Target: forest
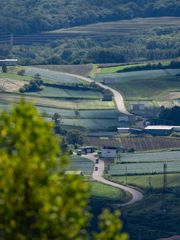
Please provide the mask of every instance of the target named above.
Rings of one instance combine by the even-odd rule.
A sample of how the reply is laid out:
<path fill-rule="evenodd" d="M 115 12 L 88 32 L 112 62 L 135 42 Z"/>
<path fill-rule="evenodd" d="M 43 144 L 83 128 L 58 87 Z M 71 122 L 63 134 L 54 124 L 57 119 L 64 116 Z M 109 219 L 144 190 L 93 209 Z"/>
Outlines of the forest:
<path fill-rule="evenodd" d="M 125 0 L 75 0 L 77 1 L 69 0 L 61 0 L 63 1 L 53 0 L 50 1 L 46 0 L 16 0 L 12 1 L 10 0 L 0 1 L 0 34 L 1 38 L 8 34 L 12 33 L 16 35 L 22 35 L 36 33 L 44 31 L 48 31 L 61 28 L 65 28 L 100 22 L 114 21 L 139 17 L 145 18 L 145 17 L 180 16 L 180 0 L 137 0 L 133 1 Z"/>

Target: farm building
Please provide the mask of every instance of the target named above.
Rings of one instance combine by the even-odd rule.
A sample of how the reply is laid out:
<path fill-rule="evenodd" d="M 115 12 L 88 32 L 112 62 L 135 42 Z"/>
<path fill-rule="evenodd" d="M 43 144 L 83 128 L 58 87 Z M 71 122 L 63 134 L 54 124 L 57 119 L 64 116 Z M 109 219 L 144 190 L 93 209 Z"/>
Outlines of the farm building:
<path fill-rule="evenodd" d="M 0 60 L 0 66 L 3 66 L 4 64 L 4 63 L 8 66 L 16 66 L 17 64 L 17 59 L 3 59 L 5 60 Z"/>
<path fill-rule="evenodd" d="M 68 174 L 77 175 L 82 177 L 83 175 L 82 171 L 66 171 L 65 174 L 67 175 Z"/>
<path fill-rule="evenodd" d="M 111 78 L 104 78 L 103 80 L 103 84 L 111 84 L 115 83 L 115 79 Z"/>
<path fill-rule="evenodd" d="M 130 129 L 131 128 L 117 128 L 119 134 L 120 133 L 129 133 Z"/>
<path fill-rule="evenodd" d="M 112 94 L 103 94 L 103 101 L 112 101 Z"/>
<path fill-rule="evenodd" d="M 108 157 L 115 158 L 116 156 L 116 149 L 101 149 L 101 156 L 105 158 Z"/>
<path fill-rule="evenodd" d="M 136 111 L 141 111 L 145 110 L 145 108 L 144 104 L 130 104 L 130 106 L 131 110 Z"/>
<path fill-rule="evenodd" d="M 93 151 L 94 147 L 92 146 L 88 146 L 84 147 L 79 148 L 87 154 L 88 153 L 93 153 Z"/>
<path fill-rule="evenodd" d="M 160 126 L 156 125 L 152 125 L 154 126 L 147 126 L 144 130 L 144 132 L 152 135 L 160 135 L 167 136 L 171 134 L 173 130 L 173 126 L 168 126 L 160 125 L 162 126 L 158 125 Z"/>
<path fill-rule="evenodd" d="M 135 122 L 136 118 L 136 116 L 132 115 L 126 115 L 122 116 L 118 116 L 118 121 L 123 122 Z"/>
<path fill-rule="evenodd" d="M 82 150 L 81 149 L 77 149 L 77 155 L 81 156 L 82 154 Z"/>

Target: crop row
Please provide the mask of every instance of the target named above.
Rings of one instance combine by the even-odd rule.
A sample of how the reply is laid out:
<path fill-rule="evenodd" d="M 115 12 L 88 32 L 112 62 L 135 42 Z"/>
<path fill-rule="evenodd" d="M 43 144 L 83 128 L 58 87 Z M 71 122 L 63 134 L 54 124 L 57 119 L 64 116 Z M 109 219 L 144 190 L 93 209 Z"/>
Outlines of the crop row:
<path fill-rule="evenodd" d="M 155 172 L 159 173 L 164 171 L 163 168 L 164 167 L 163 162 L 159 162 L 155 163 L 151 162 L 153 163 L 140 163 L 122 164 L 114 164 L 110 166 L 110 170 L 107 172 L 110 174 L 126 174 L 126 170 L 127 172 L 127 174 L 138 174 Z M 167 172 L 175 172 L 180 171 L 180 161 L 175 161 L 173 162 L 166 162 L 167 166 Z"/>
<path fill-rule="evenodd" d="M 93 170 L 94 165 L 93 162 L 85 158 L 79 157 L 70 157 L 69 160 L 69 165 L 67 170 L 80 170 L 85 174 L 91 175 Z"/>
<path fill-rule="evenodd" d="M 25 73 L 26 75 L 33 76 L 37 74 L 37 73 L 40 74 L 41 78 L 53 81 L 65 83 L 78 83 L 76 84 L 80 83 L 75 77 L 71 76 L 61 73 L 53 71 L 49 71 L 48 69 L 44 70 L 45 69 L 40 69 L 27 67 L 27 69 Z"/>

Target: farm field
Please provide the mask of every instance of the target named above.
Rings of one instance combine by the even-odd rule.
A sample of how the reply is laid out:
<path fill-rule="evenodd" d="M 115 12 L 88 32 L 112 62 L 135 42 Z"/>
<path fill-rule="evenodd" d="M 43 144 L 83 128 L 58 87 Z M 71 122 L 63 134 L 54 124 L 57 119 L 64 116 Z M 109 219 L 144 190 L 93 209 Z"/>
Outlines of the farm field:
<path fill-rule="evenodd" d="M 119 122 L 115 120 L 99 119 L 89 119 L 85 118 L 87 119 L 78 119 L 79 122 L 87 128 L 92 129 L 106 129 L 111 126 L 124 127 L 130 126 L 130 124 L 128 123 Z"/>
<path fill-rule="evenodd" d="M 83 26 L 66 29 L 62 30 L 63 29 L 55 30 L 47 33 L 62 33 L 66 34 L 71 33 L 78 34 L 76 33 L 87 34 L 95 34 L 102 35 L 100 34 L 107 35 L 111 34 L 112 35 L 124 36 L 131 33 L 131 32 L 138 31 L 140 32 L 145 29 L 147 30 L 150 29 L 157 27 L 159 27 L 178 26 L 179 22 L 179 18 L 177 16 L 176 18 L 172 17 L 161 17 L 155 18 L 137 18 L 130 20 L 124 20 L 112 22 L 101 23 L 91 24 Z"/>
<path fill-rule="evenodd" d="M 39 75 L 40 73 L 41 78 L 57 82 L 66 83 L 78 83 L 76 84 L 80 83 L 78 79 L 74 77 L 70 76 L 67 75 L 59 72 L 57 72 L 41 69 L 34 68 L 28 67 L 26 67 L 27 69 L 25 73 L 25 74 L 29 76 L 33 76 L 38 73 Z"/>
<path fill-rule="evenodd" d="M 151 178 L 151 185 L 154 189 L 157 188 L 162 188 L 163 186 L 163 180 L 164 176 L 163 174 L 160 174 L 156 175 L 147 175 L 131 176 L 127 176 L 127 183 L 132 184 L 130 183 L 140 186 L 145 187 L 149 187 L 149 178 Z M 167 174 L 167 187 L 170 188 L 179 186 L 180 180 L 180 174 L 178 173 L 179 174 L 173 173 L 175 174 Z M 126 176 L 122 176 L 118 177 L 113 176 L 112 180 L 113 180 L 126 183 Z"/>
<path fill-rule="evenodd" d="M 72 101 L 68 100 L 52 99 L 45 98 L 41 97 L 27 96 L 27 95 L 23 98 L 28 102 L 34 102 L 36 106 L 37 105 L 47 107 L 59 108 L 66 109 L 77 109 L 81 110 L 90 109 L 90 110 L 95 109 L 115 109 L 115 105 L 114 105 L 113 101 L 108 101 L 110 102 L 105 101 L 93 100 L 76 100 Z M 20 101 L 21 97 L 21 95 L 17 94 L 1 93 L 0 96 L 0 101 L 3 102 L 10 103 L 12 102 L 16 103 Z"/>
<path fill-rule="evenodd" d="M 106 73 L 114 73 L 120 70 L 123 70 L 125 68 L 139 66 L 143 66 L 147 65 L 147 63 L 144 63 L 140 64 L 133 64 L 118 66 L 114 67 L 110 67 L 104 68 L 106 67 L 101 68 L 100 74 L 101 72 L 101 74 Z M 161 62 L 162 65 L 167 65 L 171 62 Z M 158 64 L 158 62 L 154 62 L 156 63 L 152 63 L 154 64 Z"/>
<path fill-rule="evenodd" d="M 56 108 L 42 107 L 36 106 L 37 109 L 40 114 L 42 114 L 51 115 L 51 116 L 55 114 L 56 113 L 60 114 L 60 116 L 71 117 L 76 117 L 76 115 L 74 111 L 70 110 L 64 110 Z"/>
<path fill-rule="evenodd" d="M 136 137 L 132 136 L 134 137 L 113 137 L 108 139 L 101 139 L 98 137 L 84 137 L 84 144 L 88 146 L 94 145 L 95 146 L 101 146 L 114 147 L 127 149 L 134 148 L 136 152 L 137 151 L 148 151 L 160 149 L 179 148 L 180 148 L 180 139 L 176 138 L 164 137 Z"/>
<path fill-rule="evenodd" d="M 0 102 L 0 111 L 5 110 L 10 111 L 10 105 L 2 104 Z"/>
<path fill-rule="evenodd" d="M 166 92 L 177 91 L 179 91 L 180 87 L 180 77 L 178 76 L 167 76 L 163 77 L 157 77 L 149 79 L 143 79 L 130 81 L 126 82 L 111 84 L 111 86 L 122 93 L 123 93 L 125 99 L 135 101 L 142 99 L 151 99 L 149 100 L 161 98 L 161 94 L 162 96 Z"/>
<path fill-rule="evenodd" d="M 165 152 L 147 153 L 143 153 L 125 154 L 121 154 L 120 161 L 125 162 L 144 162 L 167 161 L 175 161 L 179 160 L 180 162 L 180 152 L 178 151 L 171 151 L 169 152 Z"/>
<path fill-rule="evenodd" d="M 84 111 L 79 111 L 80 114 L 82 118 L 102 118 L 117 119 L 118 114 L 113 110 L 94 110 L 88 111 L 90 110 L 86 110 Z"/>
<path fill-rule="evenodd" d="M 108 172 L 108 174 L 120 174 L 125 175 L 126 173 L 126 167 L 127 169 L 127 174 L 138 174 L 155 172 L 156 171 L 157 173 L 161 173 L 164 171 L 163 168 L 163 162 L 153 162 L 149 163 L 138 163 L 120 164 L 114 164 L 110 165 L 110 169 Z M 180 161 L 174 161 L 170 162 L 165 162 L 166 163 L 167 165 L 167 172 L 179 172 L 180 170 Z"/>
<path fill-rule="evenodd" d="M 86 64 L 82 65 L 38 65 L 34 66 L 37 68 L 44 69 L 50 69 L 48 70 L 63 72 L 73 74 L 84 76 L 88 76 L 88 75 L 91 71 L 93 69 L 93 65 L 91 64 Z"/>
<path fill-rule="evenodd" d="M 0 72 L 0 78 L 4 79 L 15 80 L 24 81 L 28 81 L 32 80 L 32 77 L 30 76 L 21 76 L 17 74 L 9 73 L 4 73 Z"/>
<path fill-rule="evenodd" d="M 64 125 L 76 126 L 80 126 L 80 124 L 74 119 L 62 119 L 62 120 L 61 124 Z"/>
<path fill-rule="evenodd" d="M 88 185 L 89 183 L 91 187 L 90 194 L 93 196 L 106 198 L 110 198 L 115 200 L 116 199 L 118 200 L 119 199 L 123 196 L 122 191 L 120 189 L 107 185 L 97 182 L 89 182 Z"/>
<path fill-rule="evenodd" d="M 24 84 L 28 83 L 25 81 L 16 80 L 7 78 L 0 78 L 0 91 L 11 92 L 18 90 L 19 88 L 24 86 Z"/>
<path fill-rule="evenodd" d="M 69 157 L 69 167 L 68 165 L 67 170 L 80 170 L 84 173 L 83 174 L 87 175 L 91 175 L 94 167 L 94 163 L 86 158 L 81 157 L 77 156 L 71 156 L 73 157 Z"/>
<path fill-rule="evenodd" d="M 100 98 L 104 97 L 100 93 L 91 91 L 74 90 L 70 90 L 57 88 L 50 87 L 46 87 L 42 90 L 37 92 L 27 92 L 23 94 L 30 95 L 41 96 L 58 97 L 74 97 L 95 98 Z"/>
<path fill-rule="evenodd" d="M 111 78 L 115 79 L 116 84 L 117 83 L 121 83 L 130 81 L 140 79 L 151 78 L 158 77 L 167 76 L 167 75 L 166 71 L 159 69 L 161 70 L 144 70 L 140 71 L 124 72 L 119 73 L 105 74 L 97 74 L 97 76 L 95 78 L 96 81 L 101 82 L 102 82 L 104 78 Z M 180 69 L 165 69 L 171 74 L 169 75 L 173 75 L 180 74 Z"/>

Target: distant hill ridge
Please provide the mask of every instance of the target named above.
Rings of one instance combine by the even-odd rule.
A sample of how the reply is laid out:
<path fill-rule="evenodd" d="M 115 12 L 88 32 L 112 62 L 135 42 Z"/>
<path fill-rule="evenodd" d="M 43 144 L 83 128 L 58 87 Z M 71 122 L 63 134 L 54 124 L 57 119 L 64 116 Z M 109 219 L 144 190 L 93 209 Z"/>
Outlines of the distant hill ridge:
<path fill-rule="evenodd" d="M 180 16 L 180 0 L 134 0 L 133 2 L 126 0 L 78 0 L 74 1 L 70 0 L 51 0 L 49 3 L 49 0 L 7 0 L 5 1 L 0 1 L 0 39 L 11 33 L 18 35 L 32 34 L 44 31 L 48 31 L 63 28 L 65 28 L 100 22 L 114 21 L 139 17 L 153 17 L 172 16 L 176 17 Z"/>

